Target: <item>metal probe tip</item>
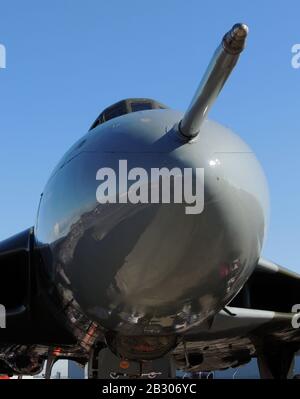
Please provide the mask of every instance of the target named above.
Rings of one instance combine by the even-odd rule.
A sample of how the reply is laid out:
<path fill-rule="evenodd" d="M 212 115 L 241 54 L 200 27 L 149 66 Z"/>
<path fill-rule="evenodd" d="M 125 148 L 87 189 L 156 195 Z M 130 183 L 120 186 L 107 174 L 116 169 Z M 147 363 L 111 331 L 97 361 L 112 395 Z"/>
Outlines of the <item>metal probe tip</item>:
<path fill-rule="evenodd" d="M 196 137 L 199 133 L 203 122 L 229 76 L 233 70 L 239 58 L 241 52 L 243 51 L 248 33 L 248 26 L 239 22 L 233 26 L 224 36 L 221 43 L 218 47 L 205 73 L 190 105 L 179 124 L 178 128 L 182 135 L 189 139 Z"/>
<path fill-rule="evenodd" d="M 247 25 L 242 23 L 239 23 L 234 25 L 231 31 L 232 31 L 232 36 L 237 38 L 238 39 L 242 38 L 241 39 L 246 37 L 249 31 L 249 29 Z"/>
<path fill-rule="evenodd" d="M 231 54 L 238 54 L 243 50 L 245 46 L 245 42 L 249 31 L 249 29 L 247 25 L 242 23 L 239 23 L 234 25 L 230 31 L 225 34 L 222 44 L 225 51 Z"/>

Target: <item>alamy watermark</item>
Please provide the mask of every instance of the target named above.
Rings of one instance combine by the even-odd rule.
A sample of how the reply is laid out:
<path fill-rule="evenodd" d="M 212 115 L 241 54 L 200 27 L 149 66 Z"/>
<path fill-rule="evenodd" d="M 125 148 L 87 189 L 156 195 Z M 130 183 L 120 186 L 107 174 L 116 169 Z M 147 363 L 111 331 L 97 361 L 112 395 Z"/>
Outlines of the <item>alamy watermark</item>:
<path fill-rule="evenodd" d="M 2 44 L 0 42 L 0 68 L 2 69 L 6 68 L 6 47 Z"/>
<path fill-rule="evenodd" d="M 0 328 L 6 328 L 6 309 L 4 305 L 0 304 Z"/>
<path fill-rule="evenodd" d="M 291 312 L 294 313 L 294 314 L 292 318 L 292 322 L 291 323 L 293 328 L 298 329 L 300 326 L 300 304 L 296 304 L 292 306 Z"/>
<path fill-rule="evenodd" d="M 291 49 L 291 51 L 293 55 L 291 60 L 291 64 L 294 69 L 299 69 L 300 67 L 300 43 L 296 44 L 294 44 Z"/>
<path fill-rule="evenodd" d="M 98 170 L 96 174 L 96 180 L 101 182 L 98 187 L 96 193 L 97 201 L 102 204 L 110 203 L 155 204 L 161 203 L 164 204 L 175 203 L 180 204 L 188 204 L 185 208 L 185 214 L 200 214 L 204 209 L 204 168 L 182 168 L 176 167 L 169 169 L 165 167 L 159 168 L 151 168 L 150 173 L 145 169 L 139 166 L 128 170 L 127 160 L 119 160 L 118 171 L 108 167 L 104 167 Z"/>

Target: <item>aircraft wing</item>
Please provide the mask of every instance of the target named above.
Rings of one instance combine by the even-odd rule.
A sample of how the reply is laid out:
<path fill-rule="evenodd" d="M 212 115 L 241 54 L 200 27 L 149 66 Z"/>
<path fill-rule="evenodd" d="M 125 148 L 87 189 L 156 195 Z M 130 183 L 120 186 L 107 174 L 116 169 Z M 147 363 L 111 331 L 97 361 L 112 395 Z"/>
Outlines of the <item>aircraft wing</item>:
<path fill-rule="evenodd" d="M 61 342 L 73 343 L 73 340 L 69 334 L 65 332 L 63 326 L 56 321 L 52 314 L 50 306 L 47 300 L 47 294 L 40 284 L 42 277 L 39 256 L 34 250 L 34 237 L 33 228 L 30 228 L 20 233 L 0 242 L 0 268 L 1 272 L 0 285 L 0 303 L 5 309 L 5 315 L 0 315 L 0 343 L 37 343 Z M 41 276 L 37 280 L 37 274 Z"/>
<path fill-rule="evenodd" d="M 293 307 L 300 303 L 300 275 L 274 263 L 261 258 L 258 263 L 254 272 L 238 295 L 234 299 L 225 309 L 218 313 L 208 325 L 195 328 L 187 334 L 185 343 L 178 346 L 175 351 L 175 358 L 182 368 L 192 371 L 207 371 L 239 366 L 248 362 L 254 357 L 258 358 L 261 370 L 266 362 L 277 369 L 272 371 L 273 376 L 282 377 L 281 373 L 286 374 L 294 355 L 300 348 L 300 314 L 295 313 L 298 309 Z"/>
<path fill-rule="evenodd" d="M 1 273 L 0 280 L 0 374 L 36 374 L 42 370 L 44 361 L 48 353 L 48 349 L 56 345 L 63 345 L 75 349 L 68 354 L 70 359 L 74 358 L 80 362 L 83 354 L 78 351 L 75 339 L 64 326 L 63 322 L 54 317 L 50 302 L 47 297 L 48 293 L 43 288 L 36 277 L 41 270 L 39 260 L 39 256 L 34 250 L 34 240 L 33 227 L 12 237 L 0 242 L 0 269 Z"/>

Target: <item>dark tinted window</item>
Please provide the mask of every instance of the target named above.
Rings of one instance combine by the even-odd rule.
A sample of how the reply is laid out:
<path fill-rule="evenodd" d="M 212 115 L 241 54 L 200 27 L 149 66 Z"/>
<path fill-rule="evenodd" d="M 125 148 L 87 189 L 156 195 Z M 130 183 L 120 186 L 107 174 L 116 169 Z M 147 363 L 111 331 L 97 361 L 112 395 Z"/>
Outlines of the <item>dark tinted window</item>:
<path fill-rule="evenodd" d="M 136 112 L 145 110 L 158 109 L 166 109 L 167 107 L 157 101 L 145 98 L 130 98 L 118 102 L 105 109 L 98 117 L 91 126 L 90 130 L 103 123 L 112 119 L 132 112 Z"/>
<path fill-rule="evenodd" d="M 127 113 L 126 103 L 122 102 L 121 102 L 109 108 L 104 111 L 104 120 L 107 121 L 116 117 L 123 115 Z"/>
<path fill-rule="evenodd" d="M 135 112 L 144 110 L 153 109 L 153 107 L 151 103 L 149 102 L 132 102 L 131 105 L 132 112 Z"/>

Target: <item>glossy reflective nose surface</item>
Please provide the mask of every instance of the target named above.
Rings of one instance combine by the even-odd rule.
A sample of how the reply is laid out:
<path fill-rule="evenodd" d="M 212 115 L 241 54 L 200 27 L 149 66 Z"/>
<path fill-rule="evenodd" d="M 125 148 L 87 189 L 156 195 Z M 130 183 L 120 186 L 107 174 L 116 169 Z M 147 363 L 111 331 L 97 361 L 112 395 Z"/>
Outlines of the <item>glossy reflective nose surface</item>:
<path fill-rule="evenodd" d="M 162 110 L 131 114 L 102 125 L 83 139 L 83 144 L 74 146 L 66 155 L 54 172 L 44 192 L 42 199 L 36 228 L 38 245 L 42 252 L 49 276 L 49 286 L 53 285 L 68 306 L 73 306 L 83 314 L 110 330 L 120 331 L 125 334 L 173 333 L 184 330 L 204 320 L 222 307 L 241 287 L 251 272 L 260 252 L 264 235 L 266 207 L 263 176 L 254 156 L 242 141 L 226 129 L 212 123 L 207 123 L 199 141 L 187 143 L 179 138 L 174 127 L 181 116 L 170 110 Z M 151 168 L 204 168 L 204 211 L 197 214 L 186 214 L 186 204 L 174 203 L 167 204 L 155 203 L 98 203 L 96 193 L 100 183 L 95 179 L 100 168 L 109 168 L 118 171 L 120 160 L 126 160 L 129 170 L 138 167 L 143 169 L 151 176 Z M 244 171 L 242 175 L 237 172 L 237 164 Z M 150 179 L 148 184 L 157 184 Z M 76 319 L 75 310 L 72 317 Z"/>

